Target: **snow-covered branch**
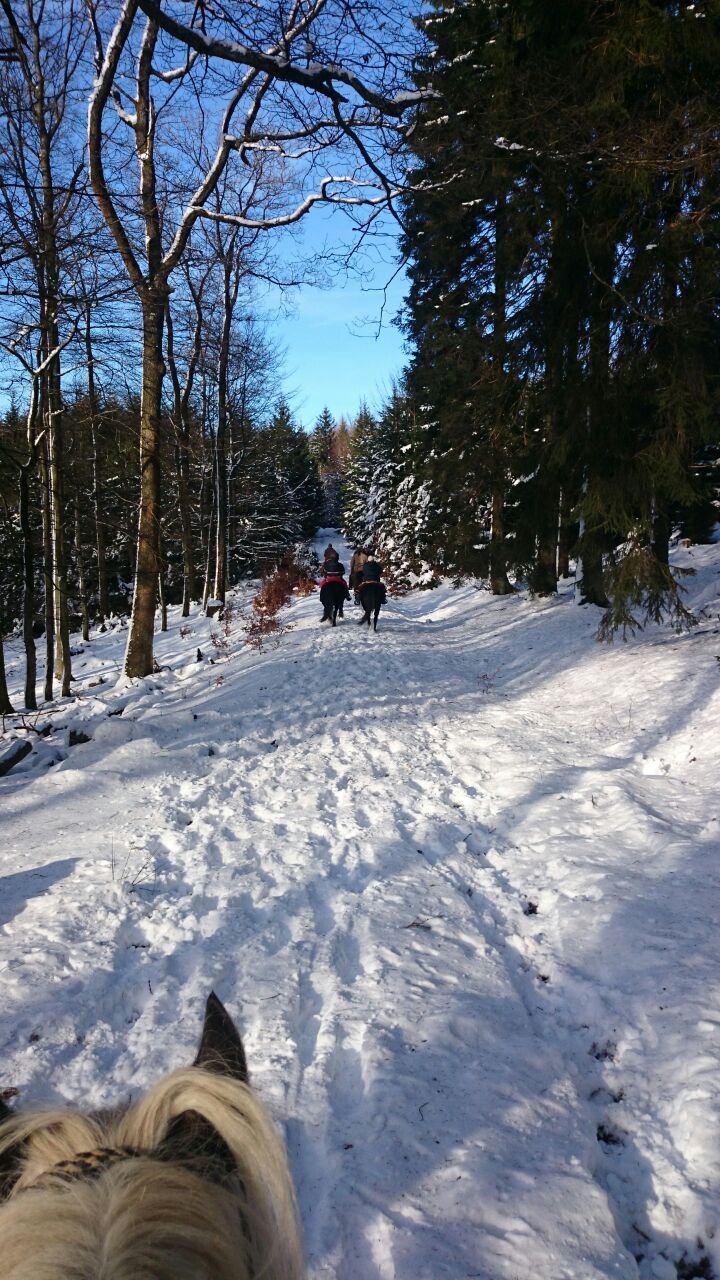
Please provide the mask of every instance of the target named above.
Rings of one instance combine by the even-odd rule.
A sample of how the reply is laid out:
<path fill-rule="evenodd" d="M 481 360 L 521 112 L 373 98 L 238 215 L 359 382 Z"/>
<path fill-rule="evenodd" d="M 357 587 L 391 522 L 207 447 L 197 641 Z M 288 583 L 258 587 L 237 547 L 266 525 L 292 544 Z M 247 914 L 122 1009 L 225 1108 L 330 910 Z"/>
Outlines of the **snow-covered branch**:
<path fill-rule="evenodd" d="M 335 63 L 322 64 L 309 62 L 305 68 L 290 62 L 285 51 L 269 52 L 252 48 L 240 42 L 219 37 L 212 37 L 173 18 L 154 0 L 137 0 L 143 12 L 169 34 L 206 57 L 219 59 L 260 71 L 277 80 L 285 81 L 318 93 L 339 104 L 349 101 L 338 85 L 350 90 L 360 99 L 390 117 L 399 117 L 406 111 L 428 97 L 427 90 L 401 91 L 392 97 L 387 97 L 367 84 L 352 70 Z"/>
<path fill-rule="evenodd" d="M 335 184 L 350 184 L 357 185 L 356 180 L 348 176 L 328 176 L 321 181 L 319 190 L 310 194 L 291 212 L 264 219 L 254 219 L 239 215 L 228 214 L 203 207 L 197 210 L 200 217 L 234 226 L 252 229 L 267 229 L 286 226 L 298 221 L 316 204 L 322 202 L 335 205 L 372 207 L 387 203 L 388 199 L 399 194 L 399 189 L 375 196 L 347 195 L 337 195 L 328 193 L 328 188 Z"/>

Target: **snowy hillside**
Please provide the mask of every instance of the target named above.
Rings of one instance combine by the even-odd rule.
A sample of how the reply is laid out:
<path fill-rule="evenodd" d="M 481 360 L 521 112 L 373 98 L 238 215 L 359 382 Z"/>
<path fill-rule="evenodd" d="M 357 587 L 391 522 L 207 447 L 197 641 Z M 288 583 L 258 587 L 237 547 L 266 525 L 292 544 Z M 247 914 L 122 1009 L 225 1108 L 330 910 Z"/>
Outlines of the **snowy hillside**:
<path fill-rule="evenodd" d="M 0 1089 L 18 1090 L 18 1105 L 71 1100 L 94 1107 L 141 1088 L 194 1051 L 203 1000 L 213 986 L 243 1026 L 254 1080 L 286 1134 L 298 1190 L 311 1280 L 677 1280 L 720 1275 L 720 1007 L 718 1003 L 718 895 L 720 736 L 720 545 L 675 553 L 698 572 L 687 593 L 701 624 L 687 636 L 657 630 L 608 648 L 593 641 L 599 612 L 576 608 L 570 596 L 493 598 L 469 585 L 413 594 L 389 603 L 375 635 L 357 627 L 352 606 L 336 630 L 320 626 L 318 595 L 291 604 L 280 646 L 258 654 L 243 646 L 239 619 L 228 633 L 199 615 L 156 638 L 161 674 L 131 687 L 118 685 L 126 631 L 96 634 L 74 659 L 77 697 L 38 718 L 52 730 L 0 784 Z M 9 645 L 9 683 L 17 705 L 23 676 L 18 648 Z"/>

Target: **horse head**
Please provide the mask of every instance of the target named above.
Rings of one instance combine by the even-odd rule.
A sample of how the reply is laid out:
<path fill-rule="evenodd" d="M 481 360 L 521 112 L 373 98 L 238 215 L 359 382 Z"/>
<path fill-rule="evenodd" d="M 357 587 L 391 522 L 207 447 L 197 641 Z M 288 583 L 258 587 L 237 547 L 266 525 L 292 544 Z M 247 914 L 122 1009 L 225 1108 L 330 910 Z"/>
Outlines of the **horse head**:
<path fill-rule="evenodd" d="M 236 1026 L 214 992 L 207 999 L 201 1040 L 192 1066 L 166 1075 L 147 1095 L 122 1108 L 100 1114 L 63 1111 L 16 1113 L 0 1101 L 0 1235 L 4 1243 L 0 1271 L 4 1280 L 31 1280 L 35 1277 L 137 1276 L 158 1279 L 212 1275 L 215 1280 L 300 1280 L 304 1274 L 294 1194 L 283 1146 L 262 1104 L 250 1087 L 245 1050 Z"/>

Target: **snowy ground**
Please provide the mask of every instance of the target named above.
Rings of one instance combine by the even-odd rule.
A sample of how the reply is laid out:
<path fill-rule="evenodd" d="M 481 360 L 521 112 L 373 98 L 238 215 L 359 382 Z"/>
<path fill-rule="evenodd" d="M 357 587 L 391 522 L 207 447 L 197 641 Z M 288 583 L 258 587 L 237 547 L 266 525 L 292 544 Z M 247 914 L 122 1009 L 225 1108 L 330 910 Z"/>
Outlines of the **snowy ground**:
<path fill-rule="evenodd" d="M 657 631 L 608 649 L 593 641 L 597 613 L 576 608 L 569 596 L 534 602 L 445 586 L 389 603 L 376 636 L 354 626 L 353 609 L 335 631 L 320 627 L 318 596 L 293 603 L 280 647 L 258 654 L 243 647 L 237 623 L 224 653 L 210 643 L 208 621 L 196 615 L 184 635 L 177 612 L 156 646 L 163 673 L 133 688 L 116 688 L 126 633 L 96 634 L 75 660 L 78 696 L 39 719 L 53 730 L 0 785 L 0 1088 L 18 1088 L 20 1105 L 71 1099 L 92 1106 L 141 1088 L 194 1051 L 204 996 L 214 986 L 243 1026 L 255 1082 L 285 1130 L 299 1192 L 311 1280 L 582 1280 L 719 1276 L 720 971 L 718 961 L 720 546 L 679 552 L 698 572 L 689 590 L 702 622 L 689 636 Z M 20 655 L 10 646 L 10 685 L 21 685 Z M 69 747 L 71 728 L 92 740 Z"/>

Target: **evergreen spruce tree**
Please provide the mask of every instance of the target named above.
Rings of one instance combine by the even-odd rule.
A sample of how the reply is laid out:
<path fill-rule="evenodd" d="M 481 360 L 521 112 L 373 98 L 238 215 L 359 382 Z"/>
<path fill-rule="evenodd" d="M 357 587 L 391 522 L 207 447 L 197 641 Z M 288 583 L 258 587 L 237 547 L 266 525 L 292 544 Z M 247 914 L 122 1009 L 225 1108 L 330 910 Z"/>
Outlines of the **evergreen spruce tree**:
<path fill-rule="evenodd" d="M 380 459 L 377 448 L 378 438 L 378 425 L 364 402 L 351 427 L 348 461 L 343 484 L 343 529 L 351 545 L 360 546 L 373 540 L 374 528 L 371 512 L 371 494 L 373 479 Z"/>
<path fill-rule="evenodd" d="M 339 526 L 341 519 L 341 501 L 342 469 L 337 451 L 335 447 L 336 425 L 328 409 L 324 408 L 317 421 L 310 437 L 310 451 L 317 468 L 323 494 L 322 524 L 331 527 Z"/>
<path fill-rule="evenodd" d="M 437 0 L 424 24 L 431 47 L 421 73 L 441 95 L 423 105 L 411 140 L 416 158 L 405 208 L 411 287 L 405 327 L 415 349 L 409 379 L 424 430 L 418 441 L 431 558 L 447 571 L 486 573 L 495 591 L 508 590 L 508 567 L 540 593 L 552 591 L 576 555 L 580 601 L 604 606 L 603 632 L 664 616 L 686 622 L 678 581 L 668 564 L 668 543 L 673 513 L 703 499 L 696 461 L 717 436 L 718 287 L 718 161 L 716 69 L 720 48 L 720 13 L 652 0 L 632 0 L 620 7 L 516 0 L 501 7 L 479 0 L 459 6 Z"/>

